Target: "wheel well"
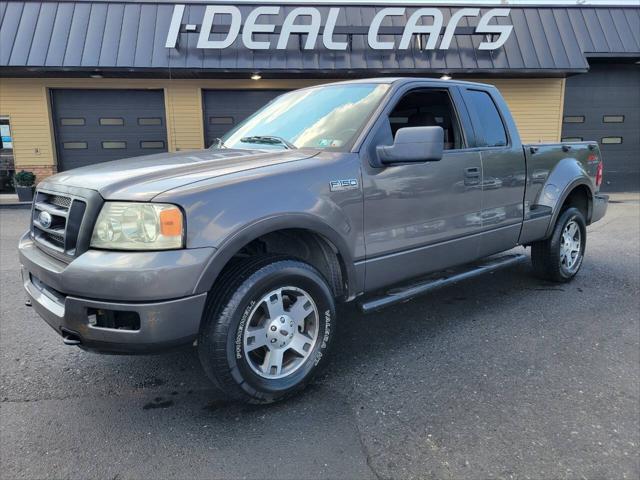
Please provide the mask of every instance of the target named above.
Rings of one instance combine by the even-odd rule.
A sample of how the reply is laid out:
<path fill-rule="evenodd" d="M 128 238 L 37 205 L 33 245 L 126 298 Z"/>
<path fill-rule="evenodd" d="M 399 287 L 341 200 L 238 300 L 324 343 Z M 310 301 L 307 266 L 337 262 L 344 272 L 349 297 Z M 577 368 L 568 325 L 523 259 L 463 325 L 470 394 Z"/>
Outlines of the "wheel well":
<path fill-rule="evenodd" d="M 303 229 L 283 229 L 263 235 L 253 240 L 240 249 L 230 260 L 251 256 L 267 254 L 278 254 L 285 255 L 305 261 L 319 270 L 326 279 L 336 298 L 343 298 L 348 291 L 346 271 L 342 257 L 335 245 L 323 236 L 315 232 Z"/>
<path fill-rule="evenodd" d="M 591 216 L 592 201 L 590 189 L 584 185 L 579 185 L 571 191 L 565 200 L 562 206 L 561 211 L 574 207 L 580 210 L 583 214 L 586 222 L 589 224 Z"/>

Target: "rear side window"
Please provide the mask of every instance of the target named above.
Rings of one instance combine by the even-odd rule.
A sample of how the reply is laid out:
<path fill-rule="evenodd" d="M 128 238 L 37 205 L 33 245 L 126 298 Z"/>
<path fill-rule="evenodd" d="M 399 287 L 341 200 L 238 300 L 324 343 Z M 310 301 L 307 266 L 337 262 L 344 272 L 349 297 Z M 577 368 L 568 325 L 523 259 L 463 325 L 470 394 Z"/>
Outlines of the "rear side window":
<path fill-rule="evenodd" d="M 497 108 L 491 97 L 487 92 L 476 90 L 467 90 L 467 98 L 471 103 L 470 107 L 477 120 L 475 127 L 477 136 L 477 146 L 484 147 L 498 147 L 507 145 L 507 136 L 505 128 Z"/>

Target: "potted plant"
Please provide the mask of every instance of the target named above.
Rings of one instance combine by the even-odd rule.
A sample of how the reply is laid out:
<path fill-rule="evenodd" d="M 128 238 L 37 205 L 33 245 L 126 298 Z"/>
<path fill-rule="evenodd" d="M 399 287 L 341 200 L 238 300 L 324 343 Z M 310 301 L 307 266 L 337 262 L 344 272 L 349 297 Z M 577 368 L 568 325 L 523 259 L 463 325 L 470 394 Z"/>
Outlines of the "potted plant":
<path fill-rule="evenodd" d="M 33 199 L 34 188 L 36 177 L 34 173 L 27 171 L 23 170 L 15 174 L 14 179 L 14 183 L 17 195 L 20 202 L 31 202 Z"/>

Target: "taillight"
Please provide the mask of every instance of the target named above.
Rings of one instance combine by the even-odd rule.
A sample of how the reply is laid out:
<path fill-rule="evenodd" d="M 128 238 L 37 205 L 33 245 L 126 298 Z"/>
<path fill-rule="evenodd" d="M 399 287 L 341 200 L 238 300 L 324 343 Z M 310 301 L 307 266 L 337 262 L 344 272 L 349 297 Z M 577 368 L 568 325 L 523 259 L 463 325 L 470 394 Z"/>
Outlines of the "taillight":
<path fill-rule="evenodd" d="M 595 178 L 595 183 L 596 187 L 600 187 L 601 184 L 603 179 L 603 164 L 602 160 L 600 160 L 597 166 L 597 168 Z"/>

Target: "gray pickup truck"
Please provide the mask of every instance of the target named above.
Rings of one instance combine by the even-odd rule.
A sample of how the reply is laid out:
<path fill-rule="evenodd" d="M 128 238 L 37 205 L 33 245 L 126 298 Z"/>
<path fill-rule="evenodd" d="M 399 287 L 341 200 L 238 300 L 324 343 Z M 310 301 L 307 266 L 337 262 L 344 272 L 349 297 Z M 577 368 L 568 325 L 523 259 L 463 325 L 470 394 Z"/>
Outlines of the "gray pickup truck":
<path fill-rule="evenodd" d="M 433 289 L 522 261 L 524 254 L 499 254 L 518 246 L 530 246 L 533 271 L 546 280 L 566 282 L 576 275 L 584 259 L 587 226 L 605 216 L 608 198 L 599 194 L 603 162 L 596 142 L 523 145 L 505 102 L 494 86 L 464 82 L 405 78 L 350 81 L 297 90 L 280 96 L 233 129 L 207 150 L 164 154 L 110 162 L 60 173 L 38 184 L 29 230 L 18 243 L 24 284 L 31 305 L 68 344 L 95 351 L 127 353 L 148 352 L 180 344 L 195 343 L 205 372 L 229 398 L 256 403 L 274 402 L 300 390 L 324 363 L 336 329 L 336 303 L 357 300 L 365 312 L 406 300 Z"/>

